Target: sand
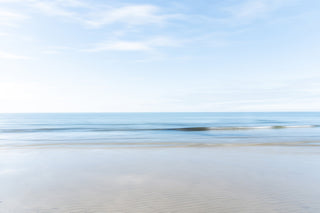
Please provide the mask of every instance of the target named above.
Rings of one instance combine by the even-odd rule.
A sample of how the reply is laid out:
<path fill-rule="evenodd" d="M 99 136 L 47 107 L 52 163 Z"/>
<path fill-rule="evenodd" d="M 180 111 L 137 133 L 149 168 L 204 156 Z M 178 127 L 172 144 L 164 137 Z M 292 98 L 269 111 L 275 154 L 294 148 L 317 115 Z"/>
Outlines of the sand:
<path fill-rule="evenodd" d="M 79 212 L 95 213 L 106 212 L 135 212 L 139 213 L 148 212 L 194 212 L 199 213 L 206 212 L 250 212 L 254 213 L 291 212 L 320 212 L 320 152 L 317 147 L 287 147 L 281 146 L 259 147 L 249 147 L 153 148 L 85 149 L 0 149 L 0 213 L 46 212 L 50 213 Z"/>

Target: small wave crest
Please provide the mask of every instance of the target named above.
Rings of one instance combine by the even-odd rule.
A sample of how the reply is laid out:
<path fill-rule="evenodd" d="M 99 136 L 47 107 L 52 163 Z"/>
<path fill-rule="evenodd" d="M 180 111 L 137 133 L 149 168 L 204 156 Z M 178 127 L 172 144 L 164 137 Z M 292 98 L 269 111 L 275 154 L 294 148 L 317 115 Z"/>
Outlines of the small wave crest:
<path fill-rule="evenodd" d="M 29 128 L 31 129 L 0 129 L 0 132 L 3 133 L 25 133 L 42 132 L 47 132 L 62 131 L 66 131 L 81 130 L 81 128 L 39 128 L 33 129 Z"/>
<path fill-rule="evenodd" d="M 281 142 L 246 142 L 240 143 L 226 142 L 222 143 L 208 142 L 186 142 L 182 143 L 176 142 L 110 142 L 78 142 L 68 143 L 64 141 L 53 143 L 44 142 L 38 143 L 20 143 L 4 144 L 0 144 L 0 149 L 25 149 L 29 148 L 36 149 L 49 149 L 56 148 L 67 149 L 65 148 L 79 149 L 83 148 L 88 149 L 88 148 L 95 149 L 102 149 L 133 148 L 190 148 L 195 147 L 193 148 L 226 147 L 249 147 L 282 146 L 305 146 L 320 147 L 320 141 L 307 141 Z"/>
<path fill-rule="evenodd" d="M 297 128 L 311 128 L 320 127 L 320 125 L 300 125 L 296 126 L 247 126 L 249 127 L 244 126 L 240 126 L 218 127 L 220 126 L 212 127 L 194 127 L 172 128 L 136 128 L 71 128 L 73 127 L 67 128 L 51 128 L 21 129 L 0 129 L 0 133 L 25 133 L 48 132 L 99 132 L 122 131 L 232 131 L 249 130 L 270 129 L 274 129 Z"/>
<path fill-rule="evenodd" d="M 188 131 L 209 131 L 211 130 L 220 131 L 218 130 L 222 131 L 227 130 L 225 131 L 238 130 L 249 130 L 268 129 L 276 129 L 295 128 L 312 128 L 319 127 L 319 125 L 302 125 L 298 126 L 260 126 L 242 127 L 238 126 L 224 127 L 191 127 L 181 128 L 177 128 L 167 129 L 169 130 Z"/>

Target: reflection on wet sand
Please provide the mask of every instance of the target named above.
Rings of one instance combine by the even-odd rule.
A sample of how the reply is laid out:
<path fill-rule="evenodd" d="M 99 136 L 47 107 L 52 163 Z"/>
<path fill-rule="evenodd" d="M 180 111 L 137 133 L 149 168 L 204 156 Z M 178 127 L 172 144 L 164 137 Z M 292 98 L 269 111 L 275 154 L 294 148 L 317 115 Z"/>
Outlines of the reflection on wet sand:
<path fill-rule="evenodd" d="M 40 142 L 34 143 L 25 143 L 21 142 L 6 144 L 4 143 L 0 145 L 0 150 L 11 149 L 59 149 L 69 149 L 67 148 L 76 149 L 83 149 L 81 148 L 90 149 L 112 149 L 135 148 L 186 148 L 190 147 L 191 148 L 196 147 L 200 148 L 202 147 L 206 148 L 213 147 L 241 147 L 262 146 L 260 147 L 269 146 L 320 146 L 320 141 L 306 141 L 284 142 L 271 142 L 267 143 L 263 142 L 259 143 L 255 142 L 249 142 L 245 143 L 241 142 L 236 143 L 221 141 L 207 142 L 182 142 L 155 142 L 151 141 L 145 142 L 118 142 L 114 143 L 110 142 L 54 142 Z"/>
<path fill-rule="evenodd" d="M 0 151 L 0 212 L 20 212 L 125 212 L 259 212 L 320 212 L 320 204 L 317 199 L 320 195 L 320 173 L 317 168 L 320 168 L 320 154 L 314 153 L 313 146 L 302 146 L 296 146 L 218 146 L 211 148 L 201 147 L 151 149 L 138 148 L 134 149 L 121 148 L 113 149 L 30 149 L 10 149 Z"/>

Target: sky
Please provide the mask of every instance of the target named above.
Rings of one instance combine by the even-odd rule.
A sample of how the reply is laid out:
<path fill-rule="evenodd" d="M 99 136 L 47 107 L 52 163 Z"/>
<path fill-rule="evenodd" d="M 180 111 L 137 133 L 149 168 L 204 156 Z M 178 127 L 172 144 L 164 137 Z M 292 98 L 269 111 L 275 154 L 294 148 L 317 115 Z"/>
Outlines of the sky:
<path fill-rule="evenodd" d="M 0 113 L 15 112 L 199 112 L 233 111 L 237 112 L 258 111 L 320 111 L 320 0 L 314 0 L 160 0 L 133 0 L 129 1 L 101 0 L 0 0 Z"/>

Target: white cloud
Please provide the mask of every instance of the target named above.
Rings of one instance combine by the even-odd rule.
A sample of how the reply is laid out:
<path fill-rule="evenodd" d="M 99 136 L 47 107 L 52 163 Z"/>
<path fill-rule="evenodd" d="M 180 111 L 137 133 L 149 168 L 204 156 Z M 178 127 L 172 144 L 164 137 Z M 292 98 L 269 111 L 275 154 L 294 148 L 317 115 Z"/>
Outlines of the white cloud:
<path fill-rule="evenodd" d="M 91 50 L 94 51 L 101 51 L 109 50 L 128 51 L 144 51 L 149 50 L 151 49 L 147 43 L 142 42 L 124 41 L 117 41 L 113 42 L 108 42 L 100 44 L 95 48 Z"/>
<path fill-rule="evenodd" d="M 113 8 L 103 11 L 101 11 L 85 20 L 85 23 L 91 26 L 95 27 L 99 27 L 105 25 L 117 23 L 123 23 L 131 25 L 157 24 L 163 24 L 167 20 L 174 17 L 177 17 L 177 15 L 172 15 L 160 14 L 160 8 L 153 5 L 131 5 L 117 8 Z"/>
<path fill-rule="evenodd" d="M 8 33 L 0 32 L 0 36 L 9 36 L 11 34 Z"/>
<path fill-rule="evenodd" d="M 0 0 L 0 3 L 19 3 L 25 1 L 23 0 Z"/>
<path fill-rule="evenodd" d="M 41 12 L 47 15 L 63 16 L 67 16 L 71 17 L 76 15 L 77 14 L 72 11 L 72 8 L 81 7 L 87 7 L 88 5 L 83 3 L 82 1 L 74 0 L 0 0 L 0 3 L 4 3 L 8 6 L 12 6 L 17 5 L 24 6 L 25 9 L 30 8 L 35 10 L 31 11 L 32 12 Z"/>
<path fill-rule="evenodd" d="M 238 4 L 233 5 L 225 9 L 226 11 L 230 13 L 232 21 L 238 20 L 255 20 L 257 19 L 266 17 L 281 8 L 287 6 L 295 1 L 295 0 L 291 1 L 287 0 L 245 0 Z"/>
<path fill-rule="evenodd" d="M 170 38 L 162 37 L 156 37 L 154 38 L 149 39 L 142 41 L 134 41 L 116 40 L 104 42 L 97 44 L 94 48 L 87 50 L 90 52 L 111 51 L 148 51 L 153 50 L 158 47 L 167 47 L 178 46 L 182 43 L 181 42 Z"/>
<path fill-rule="evenodd" d="M 263 15 L 270 10 L 269 5 L 268 6 L 267 2 L 261 0 L 259 1 L 248 1 L 244 3 L 246 4 L 241 5 L 235 10 L 231 10 L 232 13 L 235 17 L 240 18 L 254 18 L 258 16 L 262 16 Z"/>
<path fill-rule="evenodd" d="M 72 50 L 76 50 L 72 48 L 67 46 L 50 46 L 52 47 L 48 47 L 43 50 L 42 53 L 47 54 L 60 54 L 60 53 Z"/>
<path fill-rule="evenodd" d="M 0 50 L 0 59 L 4 59 L 17 60 L 24 60 L 31 59 L 30 57 L 19 55 L 14 54 L 5 52 L 1 52 Z"/>
<path fill-rule="evenodd" d="M 156 47 L 177 46 L 179 42 L 172 39 L 161 37 L 155 37 L 151 39 L 142 40 L 144 36 L 140 36 L 145 33 L 145 28 L 136 28 L 136 26 L 145 26 L 164 25 L 170 20 L 181 16 L 177 14 L 166 13 L 163 8 L 150 4 L 127 4 L 115 3 L 109 4 L 101 2 L 93 2 L 90 5 L 87 1 L 75 0 L 16 0 L 10 1 L 4 0 L 0 0 L 0 6 L 4 5 L 10 9 L 15 9 L 15 13 L 8 10 L 0 10 L 0 21 L 3 23 L 13 23 L 13 20 L 21 20 L 27 18 L 26 14 L 30 17 L 52 16 L 61 17 L 60 21 L 72 21 L 89 27 L 100 28 L 110 25 L 109 35 L 112 38 L 105 42 L 99 43 L 89 50 L 97 52 L 110 50 L 117 51 L 149 51 L 155 49 Z M 28 59 L 26 57 L 1 52 L 0 58 L 13 59 Z M 48 49 L 43 52 L 47 54 L 56 54 L 61 52 L 61 49 Z M 140 40 L 126 39 L 122 38 L 129 34 L 139 35 Z M 11 22 L 6 20 L 10 18 Z"/>
<path fill-rule="evenodd" d="M 0 3 L 11 3 L 11 5 L 18 3 L 32 9 L 30 12 L 40 12 L 46 15 L 66 17 L 92 27 L 100 27 L 116 23 L 131 25 L 159 24 L 163 24 L 166 20 L 179 17 L 177 14 L 163 14 L 161 8 L 154 5 L 148 4 L 115 5 L 105 4 L 100 4 L 96 3 L 88 4 L 88 2 L 76 0 L 53 0 L 49 1 L 43 0 L 16 0 L 11 2 L 9 1 L 0 0 Z M 6 12 L 5 16 L 10 16 L 14 17 L 15 14 Z M 0 12 L 0 21 L 1 19 L 1 10 Z M 20 18 L 17 15 L 16 18 Z"/>
<path fill-rule="evenodd" d="M 66 9 L 57 3 L 57 1 L 48 2 L 42 1 L 32 1 L 34 2 L 30 5 L 34 8 L 46 14 L 46 15 L 63 16 L 70 17 L 74 17 L 76 14 Z"/>
<path fill-rule="evenodd" d="M 56 4 L 59 4 L 63 6 L 72 7 L 89 7 L 89 4 L 86 2 L 78 0 L 55 0 Z"/>
<path fill-rule="evenodd" d="M 23 21 L 28 18 L 27 16 L 20 13 L 14 12 L 7 9 L 0 8 L 0 26 L 16 26 L 19 22 Z"/>

